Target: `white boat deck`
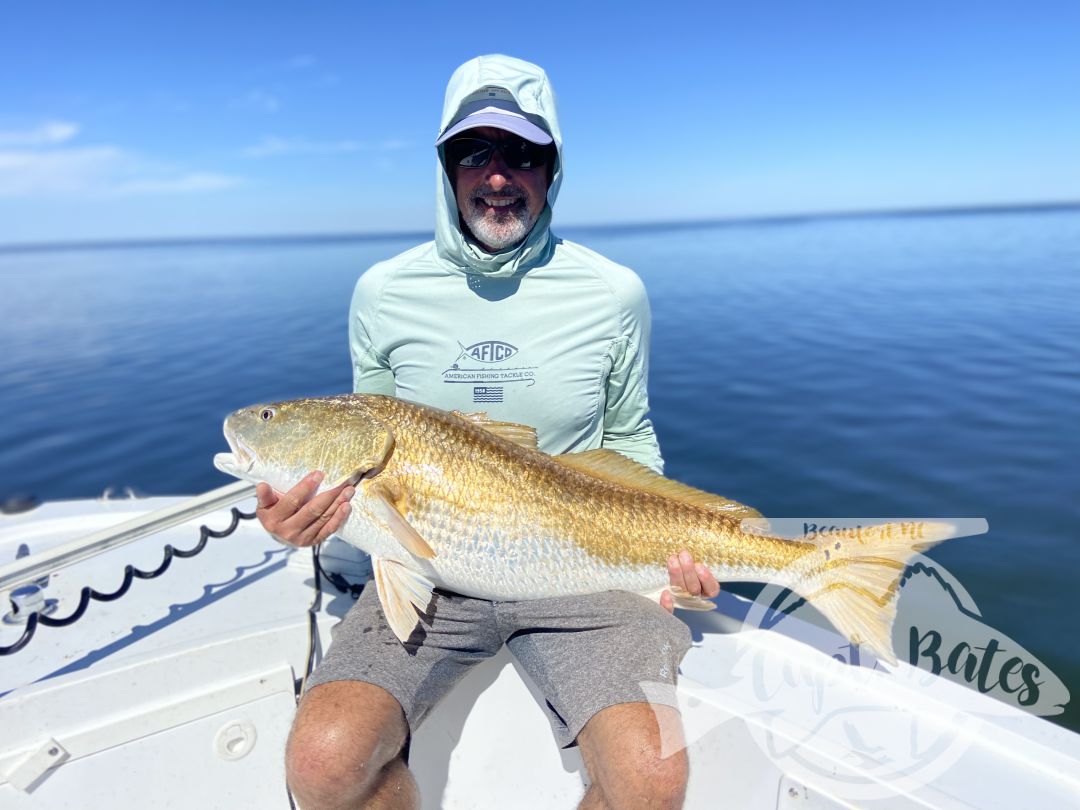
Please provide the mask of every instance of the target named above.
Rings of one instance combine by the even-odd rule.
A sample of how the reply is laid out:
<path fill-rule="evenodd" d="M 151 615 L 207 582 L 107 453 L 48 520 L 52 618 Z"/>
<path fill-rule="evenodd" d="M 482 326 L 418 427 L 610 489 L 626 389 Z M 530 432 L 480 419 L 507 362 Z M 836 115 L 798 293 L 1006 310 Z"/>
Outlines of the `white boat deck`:
<path fill-rule="evenodd" d="M 153 580 L 135 580 L 127 594 L 113 602 L 91 601 L 83 617 L 68 627 L 40 627 L 23 650 L 0 658 L 0 808 L 15 810 L 121 808 L 289 808 L 281 756 L 308 656 L 309 606 L 314 595 L 311 553 L 279 546 L 250 520 L 226 538 L 210 539 L 204 552 L 189 559 L 174 559 L 169 570 Z M 809 645 L 766 630 L 737 632 L 746 603 L 728 594 L 718 614 L 689 616 L 697 643 L 683 664 L 681 691 L 692 764 L 687 806 L 749 808 L 1080 808 L 1080 735 L 903 664 L 892 675 L 844 665 Z M 427 808 L 572 808 L 584 790 L 584 771 L 576 751 L 559 751 L 530 686 L 505 652 L 478 667 L 432 714 L 413 740 L 411 761 Z M 79 537 L 179 502 L 176 498 L 49 503 L 25 514 L 0 517 L 0 567 L 14 560 L 21 543 L 35 556 Z M 200 524 L 219 530 L 230 524 L 228 508 L 66 567 L 52 575 L 44 595 L 60 602 L 53 617 L 71 614 L 84 584 L 107 593 L 121 585 L 125 565 L 156 569 L 166 542 L 184 550 L 196 545 Z M 324 581 L 318 648 L 329 646 L 331 628 L 353 602 Z M 0 624 L 0 647 L 14 643 L 24 627 Z"/>

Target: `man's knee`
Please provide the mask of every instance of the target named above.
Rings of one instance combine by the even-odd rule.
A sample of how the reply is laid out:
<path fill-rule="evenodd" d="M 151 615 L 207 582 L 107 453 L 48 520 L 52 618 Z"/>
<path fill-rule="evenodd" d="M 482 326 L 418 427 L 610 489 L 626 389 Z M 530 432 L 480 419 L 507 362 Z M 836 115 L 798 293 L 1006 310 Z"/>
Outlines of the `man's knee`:
<path fill-rule="evenodd" d="M 613 706 L 597 714 L 579 736 L 579 743 L 589 771 L 606 804 L 613 807 L 681 808 L 684 802 L 689 771 L 688 760 L 682 741 L 682 730 L 677 711 L 669 707 L 638 703 Z"/>
<path fill-rule="evenodd" d="M 293 791 L 313 804 L 312 799 L 319 797 L 333 797 L 337 800 L 362 797 L 374 789 L 385 766 L 399 754 L 407 735 L 407 726 L 399 703 L 383 689 L 369 684 L 350 681 L 335 681 L 317 686 L 305 695 L 299 707 L 286 747 L 286 771 L 289 784 Z"/>
<path fill-rule="evenodd" d="M 613 768 L 596 777 L 589 791 L 596 791 L 597 796 L 589 796 L 596 803 L 584 802 L 582 806 L 614 808 L 638 808 L 652 810 L 679 810 L 684 806 L 688 776 L 688 764 L 685 750 L 667 757 L 644 753 L 624 759 Z"/>
<path fill-rule="evenodd" d="M 633 807 L 677 810 L 683 807 L 688 777 L 688 762 L 685 749 L 664 757 L 658 748 L 643 746 L 630 753 L 617 764 L 616 785 L 601 785 L 606 797 L 614 807 Z"/>
<path fill-rule="evenodd" d="M 640 776 L 648 802 L 647 806 L 661 808 L 683 808 L 689 772 L 688 761 L 685 748 L 664 758 L 658 749 L 642 751 L 636 762 L 637 772 Z"/>

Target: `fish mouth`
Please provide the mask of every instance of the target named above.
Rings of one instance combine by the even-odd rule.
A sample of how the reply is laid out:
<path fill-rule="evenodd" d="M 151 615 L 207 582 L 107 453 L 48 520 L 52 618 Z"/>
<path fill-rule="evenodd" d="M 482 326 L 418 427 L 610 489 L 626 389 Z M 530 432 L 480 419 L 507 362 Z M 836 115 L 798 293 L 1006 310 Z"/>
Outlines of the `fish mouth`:
<path fill-rule="evenodd" d="M 250 473 L 256 463 L 257 453 L 238 436 L 226 434 L 226 439 L 232 452 L 215 454 L 214 465 L 224 473 L 237 477 L 244 477 Z"/>

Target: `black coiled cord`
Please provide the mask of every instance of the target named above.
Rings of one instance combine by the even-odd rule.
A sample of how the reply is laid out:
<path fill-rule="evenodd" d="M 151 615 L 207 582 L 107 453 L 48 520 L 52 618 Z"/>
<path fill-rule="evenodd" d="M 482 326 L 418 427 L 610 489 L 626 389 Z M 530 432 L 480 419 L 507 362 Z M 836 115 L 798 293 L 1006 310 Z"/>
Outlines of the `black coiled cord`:
<path fill-rule="evenodd" d="M 255 518 L 255 512 L 247 513 L 232 506 L 230 526 L 218 532 L 204 525 L 200 526 L 200 537 L 198 543 L 190 550 L 180 550 L 169 544 L 165 545 L 163 560 L 157 568 L 150 571 L 144 571 L 130 564 L 125 566 L 123 580 L 119 588 L 110 593 L 102 593 L 88 586 L 82 588 L 78 605 L 72 613 L 62 618 L 55 618 L 36 611 L 29 616 L 22 636 L 10 646 L 0 646 L 0 656 L 15 654 L 27 645 L 34 635 L 39 625 L 58 627 L 70 625 L 83 616 L 91 600 L 107 602 L 119 599 L 128 591 L 134 579 L 153 579 L 163 574 L 169 567 L 174 557 L 183 558 L 193 557 L 203 551 L 209 538 L 219 538 L 227 536 L 235 531 L 240 521 Z"/>

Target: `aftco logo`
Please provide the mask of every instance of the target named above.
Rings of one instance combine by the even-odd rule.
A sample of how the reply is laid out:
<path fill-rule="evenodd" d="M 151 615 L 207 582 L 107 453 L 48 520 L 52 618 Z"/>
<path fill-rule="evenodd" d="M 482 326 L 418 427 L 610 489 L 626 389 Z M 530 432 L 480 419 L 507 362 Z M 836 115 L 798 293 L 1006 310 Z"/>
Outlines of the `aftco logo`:
<path fill-rule="evenodd" d="M 518 353 L 518 348 L 504 341 L 490 340 L 478 342 L 467 347 L 462 346 L 462 355 L 467 356 L 477 361 L 487 363 L 493 363 L 502 362 Z"/>

